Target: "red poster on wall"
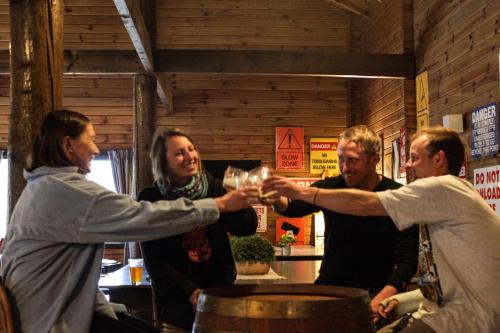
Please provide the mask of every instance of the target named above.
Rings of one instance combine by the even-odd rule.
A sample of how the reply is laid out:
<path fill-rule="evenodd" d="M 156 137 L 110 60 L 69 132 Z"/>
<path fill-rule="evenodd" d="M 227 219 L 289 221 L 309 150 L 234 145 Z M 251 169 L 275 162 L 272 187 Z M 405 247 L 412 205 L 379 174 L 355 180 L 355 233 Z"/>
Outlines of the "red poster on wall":
<path fill-rule="evenodd" d="M 304 129 L 301 127 L 276 127 L 275 139 L 276 155 L 276 170 L 304 170 Z"/>
<path fill-rule="evenodd" d="M 276 218 L 276 243 L 278 246 L 281 235 L 286 234 L 286 230 L 292 230 L 295 238 L 293 245 L 304 245 L 305 223 L 305 218 L 291 218 L 285 217 L 287 218 Z"/>
<path fill-rule="evenodd" d="M 407 139 L 406 130 L 403 126 L 400 129 L 400 146 L 399 144 L 400 152 L 399 156 L 400 158 L 400 177 L 406 177 L 406 145 Z"/>

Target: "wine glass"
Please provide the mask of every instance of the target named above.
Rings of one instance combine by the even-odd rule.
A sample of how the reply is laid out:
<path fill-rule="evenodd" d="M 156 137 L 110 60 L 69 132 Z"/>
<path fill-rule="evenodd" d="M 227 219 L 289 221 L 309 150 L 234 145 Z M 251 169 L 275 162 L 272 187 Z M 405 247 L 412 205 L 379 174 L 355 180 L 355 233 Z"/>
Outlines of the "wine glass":
<path fill-rule="evenodd" d="M 248 172 L 239 168 L 231 166 L 228 166 L 224 173 L 223 186 L 228 191 L 241 188 L 247 184 Z"/>

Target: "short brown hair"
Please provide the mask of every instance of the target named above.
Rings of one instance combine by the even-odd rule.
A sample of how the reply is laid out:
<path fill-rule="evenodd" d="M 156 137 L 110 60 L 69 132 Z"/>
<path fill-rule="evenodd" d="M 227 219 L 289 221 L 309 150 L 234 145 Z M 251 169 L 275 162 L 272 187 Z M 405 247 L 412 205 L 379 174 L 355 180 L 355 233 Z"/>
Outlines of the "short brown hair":
<path fill-rule="evenodd" d="M 44 166 L 56 167 L 67 166 L 73 166 L 63 150 L 63 140 L 66 135 L 76 140 L 84 131 L 88 124 L 90 124 L 90 120 L 83 114 L 65 109 L 58 111 L 52 111 L 47 114 L 43 121 L 39 132 L 33 141 L 31 149 L 27 159 L 27 165 L 26 169 L 30 172 L 39 167 Z"/>
<path fill-rule="evenodd" d="M 433 126 L 435 127 L 425 128 L 420 130 L 413 136 L 412 141 L 421 136 L 426 136 L 427 140 L 426 150 L 430 153 L 430 156 L 434 156 L 438 151 L 442 150 L 446 155 L 448 163 L 448 172 L 453 175 L 458 176 L 459 174 L 465 158 L 465 149 L 464 145 L 456 131 L 440 126 Z"/>
<path fill-rule="evenodd" d="M 344 140 L 350 142 L 354 142 L 359 145 L 363 147 L 365 153 L 370 154 L 380 154 L 381 141 L 379 136 L 373 131 L 364 125 L 358 125 L 349 128 L 342 132 L 339 137 L 339 141 Z"/>
<path fill-rule="evenodd" d="M 166 157 L 167 153 L 166 143 L 169 138 L 177 136 L 181 136 L 186 138 L 194 145 L 193 140 L 186 134 L 179 129 L 175 128 L 176 129 L 170 129 L 157 131 L 154 136 L 151 147 L 150 153 L 150 157 L 152 164 L 152 171 L 154 180 L 164 184 L 168 183 L 168 176 L 169 172 L 168 165 Z M 199 164 L 198 167 L 199 172 L 202 172 L 201 157 L 197 160 Z"/>

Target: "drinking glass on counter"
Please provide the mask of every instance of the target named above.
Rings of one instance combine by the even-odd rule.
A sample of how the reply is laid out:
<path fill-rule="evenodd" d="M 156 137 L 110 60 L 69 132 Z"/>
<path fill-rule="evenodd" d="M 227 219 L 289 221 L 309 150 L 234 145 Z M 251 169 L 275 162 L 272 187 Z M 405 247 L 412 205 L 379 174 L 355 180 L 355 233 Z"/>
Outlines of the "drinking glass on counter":
<path fill-rule="evenodd" d="M 130 270 L 130 275 L 131 283 L 134 285 L 139 285 L 143 282 L 142 281 L 143 259 L 128 259 L 128 262 Z"/>

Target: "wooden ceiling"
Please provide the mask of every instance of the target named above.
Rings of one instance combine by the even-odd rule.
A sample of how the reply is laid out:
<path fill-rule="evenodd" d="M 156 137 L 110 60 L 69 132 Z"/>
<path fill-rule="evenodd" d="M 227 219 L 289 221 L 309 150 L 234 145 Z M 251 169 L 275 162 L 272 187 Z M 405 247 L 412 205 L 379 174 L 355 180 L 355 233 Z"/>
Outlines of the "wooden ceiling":
<path fill-rule="evenodd" d="M 368 5 L 365 0 L 334 1 L 335 5 L 319 0 L 298 0 L 276 1 L 254 0 L 159 0 L 148 15 L 136 5 L 141 1 L 125 0 L 65 0 L 64 35 L 64 48 L 69 51 L 66 72 L 118 73 L 142 71 L 151 72 L 171 72 L 248 73 L 273 74 L 343 75 L 406 77 L 413 75 L 413 60 L 411 56 L 391 55 L 381 55 L 377 56 L 352 53 L 354 33 L 352 25 L 358 18 L 339 8 L 339 4 L 352 8 Z M 0 0 L 0 50 L 8 50 L 9 32 L 9 8 L 7 0 Z M 0 73 L 8 73 L 8 55 L 4 51 L 0 56 Z M 138 54 L 123 52 L 135 50 Z M 142 62 L 143 67 L 135 67 Z"/>
<path fill-rule="evenodd" d="M 172 92 L 163 73 L 191 73 L 323 75 L 402 78 L 413 76 L 413 55 L 380 55 L 352 53 L 353 32 L 350 26 L 355 19 L 347 12 L 352 12 L 364 16 L 368 16 L 368 2 L 363 0 L 296 0 L 280 1 L 246 0 L 235 1 L 227 0 L 168 0 L 152 1 L 124 0 L 65 0 L 64 46 L 67 51 L 65 73 L 89 74 L 104 73 L 116 74 L 146 72 L 157 77 L 158 96 L 167 109 L 172 112 Z M 9 31 L 9 10 L 7 0 L 0 0 L 0 49 L 8 49 Z M 0 73 L 9 73 L 7 52 L 0 53 Z"/>

